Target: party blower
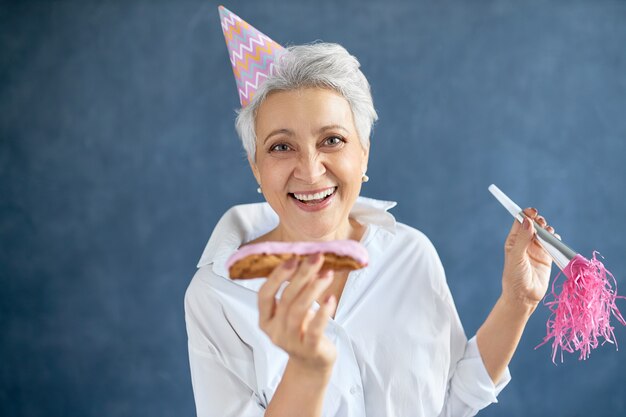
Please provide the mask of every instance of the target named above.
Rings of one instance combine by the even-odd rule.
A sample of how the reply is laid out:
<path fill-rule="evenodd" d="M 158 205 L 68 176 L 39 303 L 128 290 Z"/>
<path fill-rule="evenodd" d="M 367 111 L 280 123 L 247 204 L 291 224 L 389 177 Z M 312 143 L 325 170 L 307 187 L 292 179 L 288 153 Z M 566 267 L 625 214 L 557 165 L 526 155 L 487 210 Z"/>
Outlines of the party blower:
<path fill-rule="evenodd" d="M 596 257 L 597 251 L 593 252 L 593 259 L 589 260 L 577 253 L 557 238 L 535 222 L 536 238 L 538 242 L 550 255 L 561 271 L 553 280 L 551 293 L 553 300 L 544 299 L 544 304 L 548 306 L 552 313 L 547 323 L 547 334 L 542 342 L 537 348 L 545 344 L 552 338 L 552 359 L 555 363 L 557 349 L 561 348 L 561 362 L 563 362 L 563 351 L 571 352 L 580 351 L 579 359 L 588 359 L 591 350 L 599 346 L 600 341 L 617 344 L 610 318 L 612 314 L 623 326 L 626 322 L 616 306 L 616 298 L 625 298 L 617 295 L 617 282 L 613 276 Z M 496 185 L 492 184 L 488 189 L 509 212 L 521 223 L 525 216 L 520 207 L 504 194 Z M 556 283 L 562 272 L 565 277 L 558 294 Z"/>

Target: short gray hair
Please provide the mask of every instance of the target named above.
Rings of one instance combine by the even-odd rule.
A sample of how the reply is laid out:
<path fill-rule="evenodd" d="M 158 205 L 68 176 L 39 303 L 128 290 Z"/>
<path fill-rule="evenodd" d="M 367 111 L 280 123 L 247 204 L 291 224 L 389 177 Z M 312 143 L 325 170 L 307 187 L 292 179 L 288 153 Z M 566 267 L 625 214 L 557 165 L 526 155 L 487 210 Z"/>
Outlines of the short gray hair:
<path fill-rule="evenodd" d="M 248 156 L 251 160 L 255 161 L 256 144 L 255 121 L 258 109 L 269 93 L 276 91 L 287 91 L 315 87 L 331 89 L 342 95 L 348 102 L 351 108 L 357 133 L 364 148 L 368 148 L 370 134 L 374 123 L 378 117 L 374 107 L 369 84 L 365 76 L 359 69 L 360 65 L 357 59 L 348 53 L 346 49 L 335 43 L 314 43 L 288 47 L 286 53 L 280 57 L 274 68 L 274 72 L 258 89 L 248 106 L 239 110 L 236 120 L 236 129 Z"/>

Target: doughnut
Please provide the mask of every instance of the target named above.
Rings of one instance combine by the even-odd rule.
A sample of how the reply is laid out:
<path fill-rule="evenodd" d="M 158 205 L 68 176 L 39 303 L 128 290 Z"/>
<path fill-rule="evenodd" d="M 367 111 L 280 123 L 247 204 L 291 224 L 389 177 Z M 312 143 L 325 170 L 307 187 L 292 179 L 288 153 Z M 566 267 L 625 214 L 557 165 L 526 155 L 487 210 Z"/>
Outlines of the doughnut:
<path fill-rule="evenodd" d="M 321 270 L 345 270 L 350 271 L 365 267 L 368 263 L 368 252 L 359 242 L 352 240 L 336 240 L 325 242 L 265 242 L 243 246 L 229 258 L 226 265 L 231 279 L 245 279 L 266 277 L 281 263 L 293 257 L 302 257 L 317 253 L 322 253 L 324 257 L 324 262 Z"/>

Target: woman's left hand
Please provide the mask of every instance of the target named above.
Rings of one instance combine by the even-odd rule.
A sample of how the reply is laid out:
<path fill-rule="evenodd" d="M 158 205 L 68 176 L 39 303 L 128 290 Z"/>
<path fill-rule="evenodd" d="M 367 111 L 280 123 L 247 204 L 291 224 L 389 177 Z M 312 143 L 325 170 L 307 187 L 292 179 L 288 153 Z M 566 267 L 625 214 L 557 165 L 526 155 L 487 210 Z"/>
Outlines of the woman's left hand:
<path fill-rule="evenodd" d="M 505 257 L 502 281 L 502 295 L 483 324 L 476 333 L 477 343 L 486 370 L 496 385 L 501 379 L 518 345 L 528 319 L 547 291 L 550 277 L 552 259 L 535 238 L 536 232 L 533 226 L 533 219 L 541 227 L 554 234 L 554 230 L 534 208 L 528 208 L 523 211 L 525 216 L 523 225 L 515 220 L 504 245 Z"/>
<path fill-rule="evenodd" d="M 535 238 L 536 233 L 530 218 L 554 235 L 554 230 L 534 208 L 528 208 L 523 211 L 527 217 L 521 225 L 516 219 L 505 242 L 505 257 L 503 275 L 503 297 L 511 302 L 520 303 L 533 308 L 539 303 L 546 293 L 550 278 L 552 258 L 540 245 Z"/>

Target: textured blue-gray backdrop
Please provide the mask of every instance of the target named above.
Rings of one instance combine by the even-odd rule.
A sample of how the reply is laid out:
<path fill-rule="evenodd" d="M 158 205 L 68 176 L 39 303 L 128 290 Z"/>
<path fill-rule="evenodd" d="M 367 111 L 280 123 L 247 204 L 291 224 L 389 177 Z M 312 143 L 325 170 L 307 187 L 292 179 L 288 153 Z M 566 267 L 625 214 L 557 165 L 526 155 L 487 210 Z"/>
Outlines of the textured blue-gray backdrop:
<path fill-rule="evenodd" d="M 185 290 L 209 234 L 222 213 L 233 204 L 258 201 L 255 185 L 232 126 L 238 100 L 217 12 L 216 0 L 141 1 L 59 1 L 1 1 L 0 15 L 0 416 L 193 416 L 194 408 L 188 367 L 182 302 Z M 402 1 L 232 1 L 224 4 L 283 45 L 320 40 L 341 43 L 359 58 L 371 84 L 380 119 L 373 135 L 369 176 L 363 195 L 397 201 L 396 218 L 424 231 L 438 247 L 468 337 L 474 333 L 499 295 L 503 242 L 512 220 L 486 190 L 493 181 L 523 206 L 538 206 L 571 246 L 588 256 L 598 248 L 626 294 L 626 167 L 626 2 L 602 0 Z M 547 309 L 541 306 L 532 318 L 511 366 L 513 382 L 481 416 L 626 416 L 626 352 L 607 345 L 593 352 L 586 362 L 567 354 L 564 364 L 552 365 L 549 346 L 534 350 L 545 332 Z M 626 347 L 626 330 L 619 326 L 615 334 Z"/>

